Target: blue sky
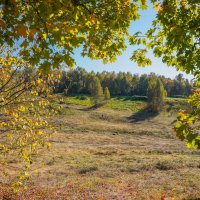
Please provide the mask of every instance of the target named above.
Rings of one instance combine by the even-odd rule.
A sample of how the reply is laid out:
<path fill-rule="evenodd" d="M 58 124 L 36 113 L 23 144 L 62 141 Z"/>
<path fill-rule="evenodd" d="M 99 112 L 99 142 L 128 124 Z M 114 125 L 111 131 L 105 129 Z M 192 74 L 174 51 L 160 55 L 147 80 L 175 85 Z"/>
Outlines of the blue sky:
<path fill-rule="evenodd" d="M 191 75 L 189 75 L 182 72 L 176 70 L 175 68 L 169 67 L 166 64 L 162 63 L 162 60 L 154 57 L 152 52 L 147 53 L 152 60 L 152 66 L 144 67 L 146 68 L 140 67 L 138 67 L 137 64 L 130 60 L 130 56 L 131 58 L 133 51 L 138 47 L 130 46 L 129 44 L 126 50 L 122 55 L 118 57 L 117 61 L 111 64 L 111 63 L 104 65 L 102 61 L 98 60 L 92 60 L 86 57 L 83 58 L 80 54 L 80 49 L 76 51 L 74 56 L 76 60 L 77 66 L 83 67 L 84 68 L 88 71 L 92 71 L 92 70 L 96 72 L 107 71 L 114 71 L 118 72 L 121 71 L 126 72 L 130 72 L 136 74 L 148 74 L 152 72 L 169 77 L 173 78 L 179 73 L 183 73 L 185 78 L 191 79 L 194 77 Z M 139 31 L 145 32 L 149 28 L 150 28 L 152 20 L 154 19 L 156 15 L 151 5 L 149 3 L 149 7 L 148 10 L 140 12 L 141 16 L 140 20 L 136 21 L 135 21 L 131 24 L 129 32 L 132 33 Z"/>

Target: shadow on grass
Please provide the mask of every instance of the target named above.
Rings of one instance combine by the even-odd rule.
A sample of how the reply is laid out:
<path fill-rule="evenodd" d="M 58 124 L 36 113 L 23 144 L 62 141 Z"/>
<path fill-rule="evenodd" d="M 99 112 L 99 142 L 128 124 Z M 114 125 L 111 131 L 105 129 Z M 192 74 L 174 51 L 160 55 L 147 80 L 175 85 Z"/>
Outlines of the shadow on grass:
<path fill-rule="evenodd" d="M 128 116 L 128 120 L 130 120 L 130 122 L 136 122 L 140 121 L 149 120 L 155 117 L 160 113 L 158 112 L 152 112 L 147 109 L 147 108 L 143 108 L 145 109 L 140 110 L 129 117 Z"/>
<path fill-rule="evenodd" d="M 86 108 L 82 108 L 78 110 L 84 111 L 88 111 L 95 110 L 103 106 L 105 103 L 100 103 L 96 105 L 94 105 Z"/>
<path fill-rule="evenodd" d="M 200 200 L 200 196 L 199 198 L 190 198 L 186 200 Z"/>
<path fill-rule="evenodd" d="M 118 100 L 127 101 L 146 101 L 147 99 L 147 97 L 145 96 L 138 96 L 134 95 L 136 96 L 116 96 L 112 97 Z"/>

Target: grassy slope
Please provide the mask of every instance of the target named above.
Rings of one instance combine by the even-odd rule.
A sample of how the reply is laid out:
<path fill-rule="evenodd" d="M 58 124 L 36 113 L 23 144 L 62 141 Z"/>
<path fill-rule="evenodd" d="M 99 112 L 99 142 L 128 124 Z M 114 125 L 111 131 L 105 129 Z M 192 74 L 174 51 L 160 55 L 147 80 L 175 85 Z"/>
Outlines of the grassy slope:
<path fill-rule="evenodd" d="M 78 199 L 82 200 L 97 199 L 106 199 L 127 200 L 137 199 L 142 200 L 151 199 L 161 199 L 162 194 L 166 194 L 167 198 L 174 196 L 178 199 L 194 199 L 200 196 L 200 152 L 190 151 L 185 148 L 185 144 L 177 140 L 172 129 L 173 125 L 171 123 L 175 117 L 174 111 L 178 109 L 185 103 L 180 100 L 171 99 L 167 101 L 164 111 L 158 115 L 151 115 L 142 110 L 145 106 L 145 102 L 139 101 L 134 101 L 124 98 L 117 98 L 113 99 L 107 104 L 102 107 L 95 110 L 85 109 L 91 105 L 88 99 L 82 100 L 78 97 L 71 97 L 63 99 L 62 109 L 60 114 L 53 121 L 58 130 L 58 134 L 52 138 L 53 148 L 48 152 L 41 152 L 41 156 L 36 156 L 37 164 L 36 168 L 40 168 L 38 174 L 34 174 L 32 179 L 31 186 L 27 191 L 20 195 L 20 199 Z M 12 163 L 14 158 L 10 158 Z"/>

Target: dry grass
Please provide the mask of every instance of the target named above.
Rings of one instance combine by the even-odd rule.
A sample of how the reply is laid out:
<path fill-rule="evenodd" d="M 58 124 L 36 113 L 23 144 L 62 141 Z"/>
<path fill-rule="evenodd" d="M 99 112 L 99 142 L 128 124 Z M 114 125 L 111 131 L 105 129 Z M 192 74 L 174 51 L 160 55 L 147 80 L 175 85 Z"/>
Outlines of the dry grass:
<path fill-rule="evenodd" d="M 131 199 L 144 200 L 161 199 L 162 194 L 169 198 L 174 196 L 177 199 L 198 199 L 200 195 L 200 152 L 187 150 L 184 143 L 177 140 L 172 129 L 171 123 L 174 119 L 173 115 L 168 113 L 164 112 L 156 116 L 152 116 L 145 119 L 145 116 L 139 120 L 134 120 L 133 110 L 116 110 L 104 107 L 94 110 L 84 111 L 83 106 L 79 105 L 71 105 L 62 109 L 62 114 L 56 117 L 53 122 L 57 127 L 58 133 L 51 138 L 53 145 L 50 151 L 41 151 L 40 156 L 35 155 L 36 162 L 32 169 L 39 169 L 39 173 L 33 173 L 32 179 L 30 180 L 28 189 L 14 197 L 10 196 L 6 197 L 9 193 L 8 188 L 4 185 L 10 181 L 9 176 L 5 176 L 0 172 L 2 186 L 0 200 L 4 193 L 4 199 L 51 199 L 88 200 L 92 199 L 121 200 L 133 200 Z M 16 168 L 8 167 L 7 172 L 11 174 L 17 172 L 17 167 L 21 165 L 11 158 L 8 158 L 11 166 Z"/>

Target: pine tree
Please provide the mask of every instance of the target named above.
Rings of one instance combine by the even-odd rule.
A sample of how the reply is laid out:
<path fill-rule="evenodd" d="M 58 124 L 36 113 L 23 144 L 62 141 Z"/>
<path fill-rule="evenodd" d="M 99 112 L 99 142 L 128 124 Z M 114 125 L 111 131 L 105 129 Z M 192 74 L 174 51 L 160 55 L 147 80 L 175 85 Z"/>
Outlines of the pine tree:
<path fill-rule="evenodd" d="M 110 98 L 110 92 L 107 86 L 104 91 L 104 98 L 105 100 L 109 100 Z"/>
<path fill-rule="evenodd" d="M 167 93 L 162 83 L 157 77 L 154 76 L 150 78 L 148 82 L 147 97 L 148 103 L 148 107 L 150 111 L 157 112 L 161 109 L 163 102 L 164 99 L 167 95 Z"/>

